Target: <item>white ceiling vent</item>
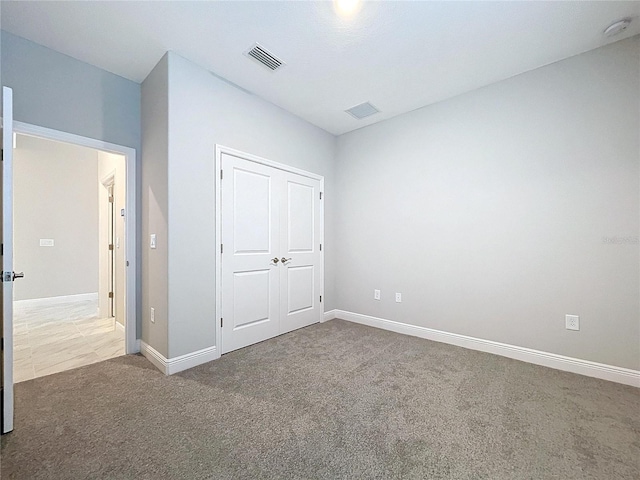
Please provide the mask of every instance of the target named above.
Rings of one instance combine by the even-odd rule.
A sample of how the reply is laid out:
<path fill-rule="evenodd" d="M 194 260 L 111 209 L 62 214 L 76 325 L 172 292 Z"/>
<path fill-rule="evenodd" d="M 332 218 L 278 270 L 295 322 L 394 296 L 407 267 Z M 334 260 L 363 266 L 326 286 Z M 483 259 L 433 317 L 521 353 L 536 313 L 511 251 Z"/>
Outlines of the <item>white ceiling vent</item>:
<path fill-rule="evenodd" d="M 359 104 L 344 111 L 349 114 L 358 120 L 379 113 L 379 111 L 375 106 L 368 102 L 364 102 L 366 103 Z"/>
<path fill-rule="evenodd" d="M 244 53 L 245 55 L 261 64 L 269 69 L 269 70 L 274 71 L 279 69 L 285 65 L 285 63 L 259 44 L 257 43 Z"/>

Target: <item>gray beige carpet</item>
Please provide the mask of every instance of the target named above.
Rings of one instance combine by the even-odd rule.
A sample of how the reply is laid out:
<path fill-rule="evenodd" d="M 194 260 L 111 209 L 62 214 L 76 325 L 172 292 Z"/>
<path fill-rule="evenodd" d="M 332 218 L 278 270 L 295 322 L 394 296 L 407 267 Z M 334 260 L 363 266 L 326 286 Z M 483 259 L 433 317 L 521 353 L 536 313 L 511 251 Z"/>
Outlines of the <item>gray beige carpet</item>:
<path fill-rule="evenodd" d="M 327 479 L 636 479 L 640 478 L 640 390 L 337 320 L 306 328 L 226 355 L 219 360 L 168 378 L 158 372 L 141 356 L 123 357 L 17 384 L 15 432 L 2 437 L 2 479 L 223 479 L 266 478 Z"/>

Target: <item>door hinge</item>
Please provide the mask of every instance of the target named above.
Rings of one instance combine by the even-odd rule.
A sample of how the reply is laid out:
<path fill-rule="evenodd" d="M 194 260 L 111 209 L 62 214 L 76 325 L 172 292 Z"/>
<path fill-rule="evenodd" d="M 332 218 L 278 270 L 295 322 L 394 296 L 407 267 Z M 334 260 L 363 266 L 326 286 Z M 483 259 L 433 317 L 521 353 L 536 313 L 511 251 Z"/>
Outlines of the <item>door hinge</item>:
<path fill-rule="evenodd" d="M 221 244 L 221 253 L 223 253 L 223 244 Z"/>
<path fill-rule="evenodd" d="M 0 350 L 4 350 L 4 338 L 1 338 L 0 341 Z"/>
<path fill-rule="evenodd" d="M 113 196 L 109 196 L 109 203 L 114 203 L 114 198 Z"/>
<path fill-rule="evenodd" d="M 322 200 L 322 196 L 323 194 L 321 191 L 320 193 L 320 200 Z"/>
<path fill-rule="evenodd" d="M 221 168 L 220 173 L 220 178 L 222 181 L 223 177 L 223 171 Z"/>
<path fill-rule="evenodd" d="M 3 243 L 1 244 L 0 245 L 0 255 L 3 255 L 3 247 L 4 247 Z"/>
<path fill-rule="evenodd" d="M 108 297 L 108 298 L 112 298 L 114 297 L 114 293 L 113 292 L 109 292 Z"/>
<path fill-rule="evenodd" d="M 112 250 L 114 250 L 114 246 L 113 244 L 109 244 L 108 250 L 109 248 L 110 252 Z"/>
<path fill-rule="evenodd" d="M 320 296 L 320 302 L 322 302 L 322 296 Z"/>
<path fill-rule="evenodd" d="M 322 244 L 320 244 L 320 251 L 322 251 Z"/>
<path fill-rule="evenodd" d="M 223 326 L 223 318 L 221 318 L 220 323 L 221 329 Z"/>

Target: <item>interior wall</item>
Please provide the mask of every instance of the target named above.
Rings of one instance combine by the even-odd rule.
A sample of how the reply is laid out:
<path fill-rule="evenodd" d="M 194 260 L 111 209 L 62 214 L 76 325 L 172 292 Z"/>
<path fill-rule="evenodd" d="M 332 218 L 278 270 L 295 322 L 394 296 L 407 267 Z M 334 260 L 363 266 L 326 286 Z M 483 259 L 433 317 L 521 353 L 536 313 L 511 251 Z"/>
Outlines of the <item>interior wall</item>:
<path fill-rule="evenodd" d="M 14 271 L 25 271 L 25 277 L 14 283 L 14 300 L 22 300 L 98 292 L 98 192 L 96 182 L 98 172 L 97 151 L 87 148 L 18 134 L 14 154 Z M 53 239 L 54 246 L 40 246 L 40 239 Z"/>
<path fill-rule="evenodd" d="M 13 88 L 14 120 L 130 147 L 136 149 L 137 195 L 137 230 L 139 240 L 142 223 L 141 204 L 141 85 L 73 58 L 4 31 L 1 31 L 0 74 L 3 85 Z M 137 262 L 137 300 L 138 336 L 140 331 L 141 305 L 141 262 Z M 135 254 L 139 259 L 142 253 L 140 239 Z"/>
<path fill-rule="evenodd" d="M 142 141 L 143 145 L 142 192 L 142 211 L 144 220 L 142 226 L 142 283 L 142 340 L 164 356 L 168 357 L 168 199 L 168 123 L 169 119 L 168 90 L 168 58 L 166 54 L 155 67 L 142 84 Z M 156 235 L 157 249 L 150 249 L 150 236 L 152 233 Z M 150 307 L 155 309 L 155 323 L 150 322 Z"/>
<path fill-rule="evenodd" d="M 325 310 L 334 308 L 334 262 L 333 258 L 334 240 L 332 219 L 334 212 L 334 171 L 335 137 L 291 114 L 222 80 L 203 68 L 175 54 L 169 52 L 169 191 L 169 355 L 174 357 L 215 345 L 215 264 L 214 145 L 220 144 L 325 176 Z M 256 66 L 256 75 L 272 75 Z"/>
<path fill-rule="evenodd" d="M 109 243 L 109 213 L 108 190 L 104 185 L 105 180 L 113 175 L 114 182 L 115 236 L 115 285 L 114 289 L 115 317 L 116 321 L 124 326 L 126 315 L 125 307 L 126 285 L 125 226 L 125 218 L 120 212 L 126 208 L 126 170 L 125 157 L 122 155 L 99 151 L 97 153 L 98 164 L 97 183 L 99 212 L 99 306 L 100 316 L 104 318 L 108 317 L 109 307 Z"/>
<path fill-rule="evenodd" d="M 336 233 L 336 289 L 338 309 L 633 369 L 640 369 L 639 189 L 640 161 L 640 37 L 635 37 L 540 68 L 455 98 L 344 135 L 338 138 Z M 580 315 L 580 332 L 565 330 L 565 314 Z M 373 300 L 373 289 L 382 290 L 382 300 Z M 395 303 L 395 292 L 402 292 L 402 303 Z"/>

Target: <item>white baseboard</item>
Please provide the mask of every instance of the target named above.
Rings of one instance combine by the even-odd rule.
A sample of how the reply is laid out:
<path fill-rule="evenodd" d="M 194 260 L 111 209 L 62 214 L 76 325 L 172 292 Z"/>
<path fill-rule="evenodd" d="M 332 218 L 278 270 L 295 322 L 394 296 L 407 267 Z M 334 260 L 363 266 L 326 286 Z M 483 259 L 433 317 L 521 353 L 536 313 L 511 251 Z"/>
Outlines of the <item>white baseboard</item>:
<path fill-rule="evenodd" d="M 171 375 L 216 359 L 220 357 L 215 346 L 196 351 L 191 353 L 168 359 L 143 341 L 140 341 L 140 352 L 155 366 L 166 375 Z"/>
<path fill-rule="evenodd" d="M 322 318 L 321 322 L 324 322 L 337 318 L 336 315 L 336 311 L 338 311 L 334 309 L 326 312 L 324 312 L 323 319 Z"/>
<path fill-rule="evenodd" d="M 77 294 L 72 295 L 49 297 L 14 301 L 14 305 L 23 307 L 51 305 L 81 301 L 98 301 L 98 292 L 93 293 Z"/>
<path fill-rule="evenodd" d="M 640 371 L 589 361 L 502 343 L 437 330 L 384 319 L 341 310 L 335 310 L 325 313 L 325 321 L 335 317 L 356 323 L 431 340 L 498 355 L 559 370 L 575 373 L 636 387 L 640 387 Z"/>
<path fill-rule="evenodd" d="M 115 327 L 118 330 L 125 332 L 125 326 L 114 319 Z"/>

